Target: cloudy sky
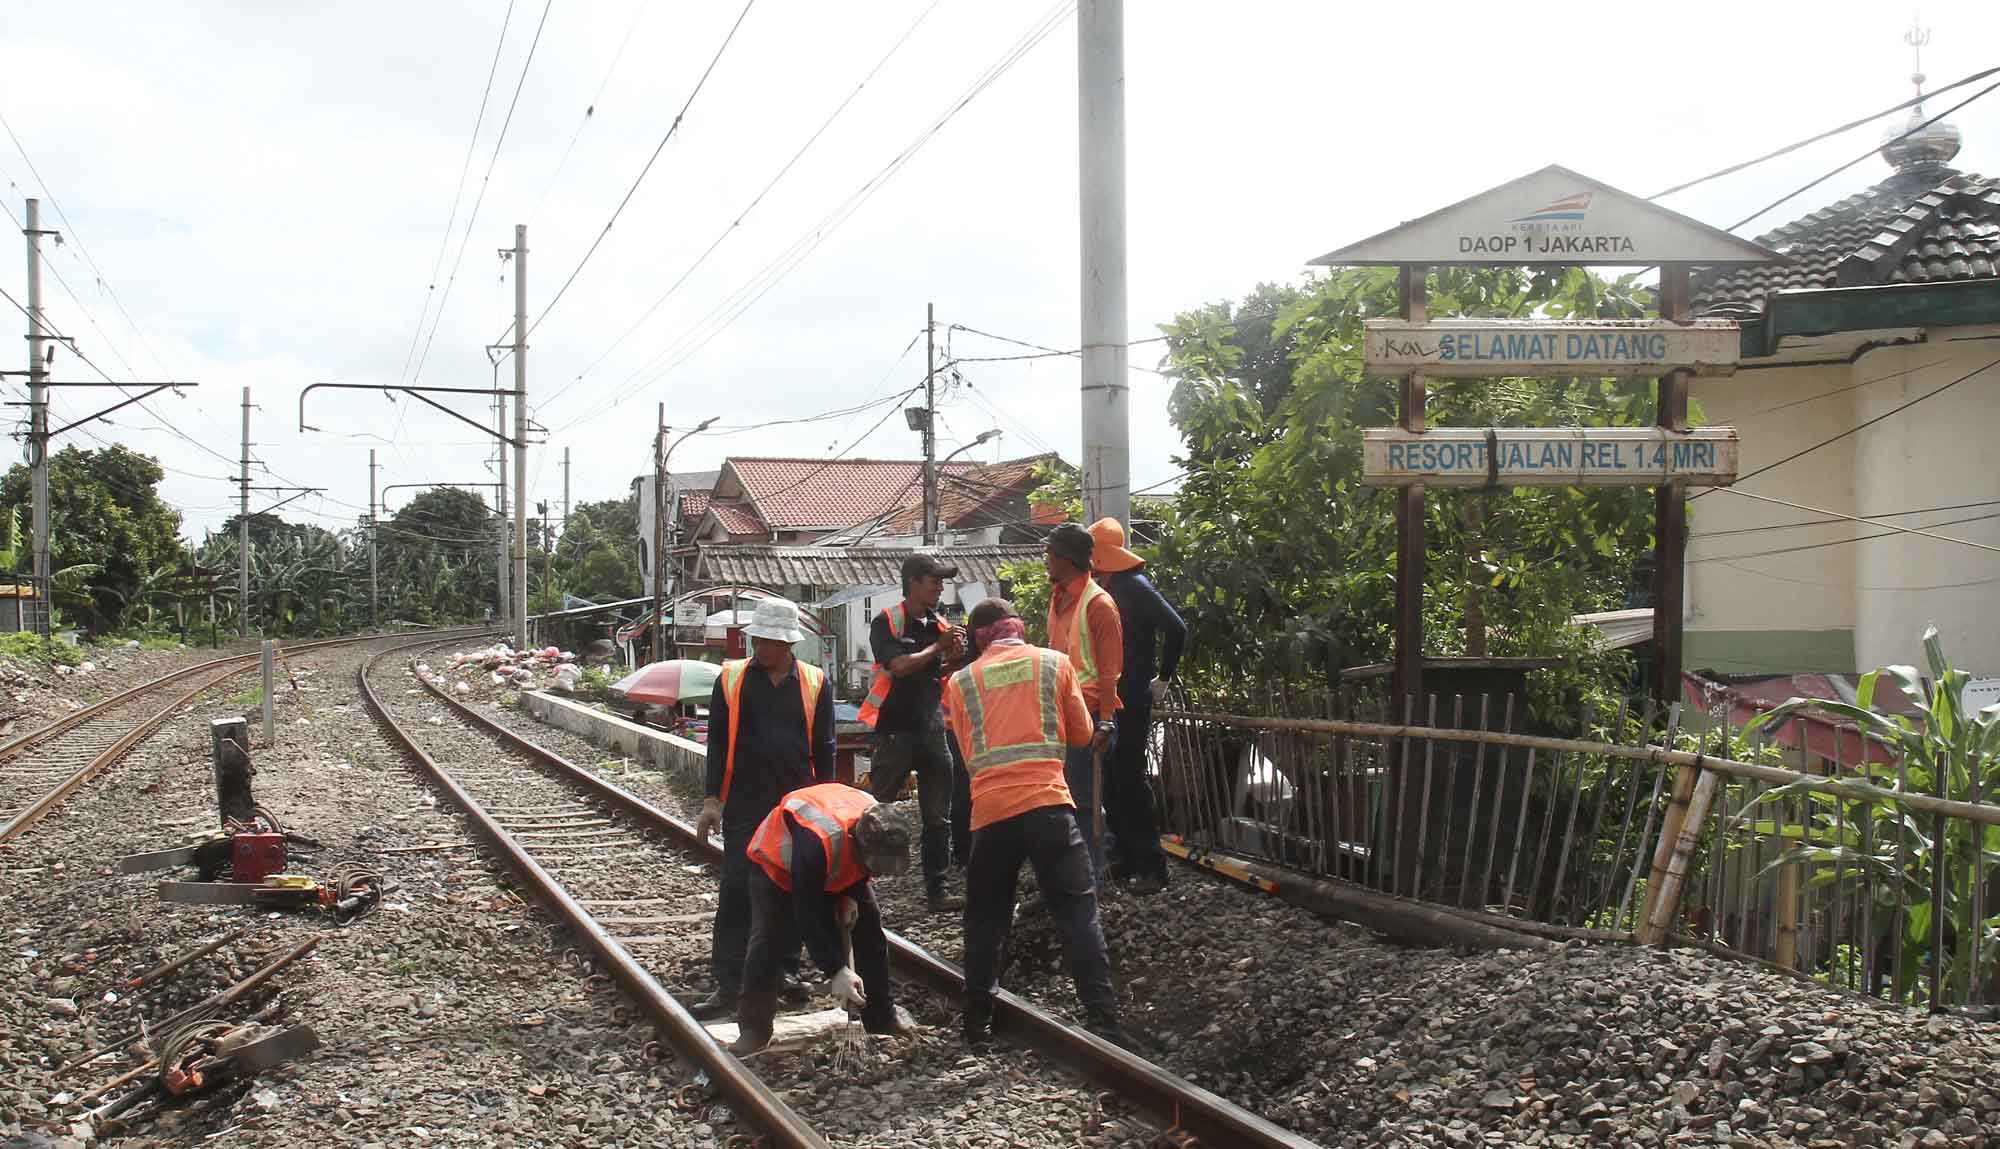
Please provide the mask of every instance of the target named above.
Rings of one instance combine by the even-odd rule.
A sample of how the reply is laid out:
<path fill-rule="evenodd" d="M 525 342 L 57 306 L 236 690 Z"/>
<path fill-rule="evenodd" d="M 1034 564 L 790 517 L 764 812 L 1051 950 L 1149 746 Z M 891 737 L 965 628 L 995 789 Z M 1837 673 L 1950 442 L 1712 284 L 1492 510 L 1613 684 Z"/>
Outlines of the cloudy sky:
<path fill-rule="evenodd" d="M 576 502 L 615 496 L 644 468 L 658 403 L 676 428 L 720 420 L 678 450 L 675 469 L 714 466 L 728 453 L 913 457 L 919 445 L 891 403 L 843 417 L 723 435 L 721 429 L 881 401 L 920 381 L 925 303 L 946 323 L 1057 348 L 1078 344 L 1076 24 L 1064 5 L 936 0 L 755 0 L 671 140 L 659 143 L 742 11 L 739 0 L 430 0 L 414 4 L 14 2 L 0 9 L 0 181 L 16 221 L 29 195 L 68 242 L 47 254 L 49 321 L 115 379 L 199 381 L 63 441 L 117 440 L 157 455 L 170 470 L 164 491 L 199 532 L 231 513 L 242 387 L 251 387 L 258 482 L 326 487 L 284 512 L 344 526 L 366 507 L 368 449 L 378 449 L 385 484 L 488 479 L 489 446 L 473 429 L 429 409 L 367 393 L 315 392 L 299 431 L 299 390 L 314 382 L 485 387 L 493 377 L 485 349 L 509 328 L 513 286 L 496 253 L 529 225 L 529 276 L 531 408 L 549 439 L 530 453 L 531 499 L 561 500 L 564 447 Z M 1534 4 L 1130 1 L 1127 22 L 1131 314 L 1135 340 L 1179 310 L 1301 276 L 1308 258 L 1553 161 L 1646 195 L 1908 97 L 1910 9 L 1887 3 L 1705 3 L 1587 11 Z M 966 364 L 943 409 L 945 450 L 996 426 L 1004 435 L 977 456 L 1079 451 L 1077 368 L 1072 360 Z M 1725 226 L 1871 146 L 1879 123 L 1665 201 L 1705 222 Z M 1933 88 L 1995 63 L 2000 4 L 1932 1 L 1923 65 Z M 1157 376 L 1134 372 L 1133 483 L 1172 487 L 1176 443 Z M 2000 93 L 1956 113 L 1967 171 L 2000 170 Z M 1743 229 L 1751 235 L 1884 178 L 1873 156 Z M 1020 348 L 956 330 L 950 350 L 959 357 L 1017 354 Z M 107 394 L 72 390 L 57 399 L 58 425 Z M 25 299 L 23 260 L 0 260 L 0 288 Z M 94 379 L 88 365 L 59 353 L 59 379 Z M 605 231 L 656 147 L 658 158 Z"/>

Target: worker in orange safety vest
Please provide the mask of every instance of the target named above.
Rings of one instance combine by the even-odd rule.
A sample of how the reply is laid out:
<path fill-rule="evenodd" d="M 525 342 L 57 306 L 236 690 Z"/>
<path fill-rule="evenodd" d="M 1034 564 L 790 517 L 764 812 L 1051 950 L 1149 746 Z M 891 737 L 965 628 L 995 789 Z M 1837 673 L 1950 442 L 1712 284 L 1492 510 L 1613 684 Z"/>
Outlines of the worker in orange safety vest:
<path fill-rule="evenodd" d="M 976 657 L 946 683 L 943 703 L 949 725 L 965 756 L 971 776 L 973 842 L 966 872 L 964 1038 L 973 1047 L 990 1042 L 1001 958 L 1011 928 L 1020 866 L 1024 860 L 1033 866 L 1043 899 L 1061 935 L 1070 973 L 1085 1012 L 1087 1028 L 1113 1043 L 1124 1044 L 1093 878 L 1078 815 L 1065 780 L 1065 753 L 1103 740 L 1106 731 L 1092 720 L 1071 661 L 1059 652 L 1028 645 L 1022 620 L 1007 600 L 987 598 L 975 607 L 967 620 Z"/>
<path fill-rule="evenodd" d="M 748 845 L 752 923 L 737 1014 L 739 1035 L 731 1050 L 741 1056 L 763 1048 L 771 1039 L 781 978 L 781 960 L 804 943 L 815 964 L 828 976 L 838 1004 L 858 1011 L 869 1034 L 900 1033 L 889 974 L 887 941 L 868 879 L 903 874 L 909 867 L 910 831 L 892 805 L 879 803 L 865 791 L 839 783 L 823 783 L 788 793 L 761 823 Z"/>
<path fill-rule="evenodd" d="M 707 1021 L 730 1017 L 736 1010 L 751 925 L 750 868 L 746 848 L 758 825 L 788 792 L 834 778 L 835 721 L 823 670 L 795 657 L 792 645 L 804 639 L 797 605 L 781 598 L 759 601 L 746 632 L 752 645 L 752 658 L 725 662 L 711 697 L 703 807 L 695 828 L 704 840 L 719 827 L 723 841 L 719 896 L 711 934 L 711 969 L 716 983 L 712 995 L 689 1008 L 697 1019 Z"/>
<path fill-rule="evenodd" d="M 1103 760 L 1112 750 L 1116 715 L 1122 704 L 1116 687 L 1122 674 L 1124 650 L 1121 619 L 1115 599 L 1091 577 L 1095 538 L 1081 525 L 1066 523 L 1054 528 L 1046 543 L 1046 567 L 1050 582 L 1048 629 L 1050 647 L 1069 656 L 1087 705 L 1105 734 L 1087 746 L 1073 747 L 1065 758 L 1065 777 L 1078 808 L 1080 825 L 1088 847 L 1093 880 L 1101 890 L 1108 873 L 1100 839 L 1102 788 L 1099 784 Z"/>

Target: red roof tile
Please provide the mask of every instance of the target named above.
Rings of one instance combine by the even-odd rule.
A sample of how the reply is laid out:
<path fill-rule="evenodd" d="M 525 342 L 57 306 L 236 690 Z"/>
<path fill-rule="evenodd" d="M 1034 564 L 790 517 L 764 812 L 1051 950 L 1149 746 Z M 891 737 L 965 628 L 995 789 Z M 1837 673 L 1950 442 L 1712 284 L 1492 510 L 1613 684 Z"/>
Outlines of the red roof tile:
<path fill-rule="evenodd" d="M 736 504 L 720 503 L 708 503 L 706 512 L 711 513 L 731 536 L 763 536 L 767 533 L 763 525 L 748 507 Z"/>
<path fill-rule="evenodd" d="M 966 529 L 1030 520 L 1041 522 L 1045 517 L 1027 505 L 1026 496 L 1040 485 L 1034 474 L 1041 464 L 1061 464 L 1059 456 L 1051 453 L 976 467 L 964 473 L 947 473 L 939 483 L 939 521 L 945 528 Z M 890 534 L 910 534 L 922 529 L 922 499 L 918 491 L 885 526 Z M 1053 524 L 1063 521 L 1060 508 L 1053 508 Z"/>
<path fill-rule="evenodd" d="M 679 493 L 678 514 L 681 520 L 688 522 L 698 521 L 707 510 L 712 492 L 708 490 L 685 490 Z"/>
<path fill-rule="evenodd" d="M 751 457 L 727 459 L 724 469 L 734 472 L 768 529 L 842 528 L 902 507 L 911 493 L 920 490 L 923 464 L 919 460 L 815 459 Z M 943 468 L 946 475 L 962 475 L 976 467 L 970 462 L 953 462 Z"/>

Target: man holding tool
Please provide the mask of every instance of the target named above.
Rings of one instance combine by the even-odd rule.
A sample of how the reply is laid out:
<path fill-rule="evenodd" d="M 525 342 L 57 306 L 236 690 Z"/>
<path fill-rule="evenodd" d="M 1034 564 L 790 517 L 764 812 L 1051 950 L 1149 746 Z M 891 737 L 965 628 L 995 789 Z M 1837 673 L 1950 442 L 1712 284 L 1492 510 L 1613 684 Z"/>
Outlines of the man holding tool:
<path fill-rule="evenodd" d="M 740 1035 L 730 1050 L 740 1056 L 762 1049 L 772 1038 L 784 956 L 796 952 L 802 938 L 814 963 L 830 977 L 834 996 L 841 1005 L 858 1011 L 869 1034 L 899 1033 L 889 972 L 887 942 L 869 883 L 871 876 L 898 876 L 909 869 L 910 831 L 902 816 L 864 791 L 839 783 L 823 783 L 788 793 L 755 830 L 747 850 L 752 921 L 737 1015 Z"/>
<path fill-rule="evenodd" d="M 1065 753 L 1103 740 L 1109 730 L 1094 723 L 1069 658 L 1057 652 L 1028 645 L 1023 622 L 1007 600 L 987 599 L 975 607 L 968 619 L 975 659 L 945 684 L 944 706 L 971 772 L 973 846 L 967 868 L 964 958 L 966 1010 L 962 1025 L 966 1042 L 977 1047 L 991 1041 L 994 994 L 1013 915 L 1019 869 L 1024 860 L 1033 866 L 1041 893 L 1061 936 L 1069 970 L 1086 1014 L 1086 1029 L 1120 1046 L 1127 1040 L 1121 1027 L 1088 855 L 1065 775 Z"/>
<path fill-rule="evenodd" d="M 752 658 L 725 662 L 711 697 L 703 807 L 695 829 L 704 840 L 719 827 L 723 837 L 720 892 L 711 937 L 711 964 L 716 984 L 713 994 L 689 1009 L 698 1020 L 719 1020 L 736 1012 L 751 927 L 750 862 L 746 851 L 758 826 L 788 792 L 834 779 L 835 728 L 832 693 L 824 688 L 824 672 L 795 658 L 792 645 L 804 639 L 797 605 L 782 598 L 759 601 L 746 632 L 752 645 Z"/>
<path fill-rule="evenodd" d="M 951 808 L 954 780 L 940 709 L 940 689 L 944 669 L 963 653 L 963 634 L 935 613 L 945 580 L 957 577 L 957 569 L 926 553 L 913 553 L 901 564 L 902 601 L 878 613 L 871 626 L 871 649 L 875 660 L 874 673 L 858 718 L 876 730 L 877 744 L 871 757 L 870 789 L 879 802 L 895 802 L 909 774 L 916 772 L 922 829 L 920 854 L 930 913 L 942 913 L 962 908 L 962 900 L 948 896 L 944 887 L 951 854 Z"/>
<path fill-rule="evenodd" d="M 1068 657 L 1090 712 L 1096 717 L 1098 735 L 1083 745 L 1072 744 L 1065 759 L 1065 780 L 1076 805 L 1088 850 L 1093 883 L 1101 889 L 1107 876 L 1101 845 L 1103 822 L 1100 781 L 1104 757 L 1111 744 L 1120 699 L 1116 686 L 1124 668 L 1122 627 L 1117 605 L 1108 592 L 1090 577 L 1095 540 L 1083 526 L 1066 522 L 1055 528 L 1047 540 L 1046 567 L 1050 582 L 1048 633 L 1050 647 Z"/>

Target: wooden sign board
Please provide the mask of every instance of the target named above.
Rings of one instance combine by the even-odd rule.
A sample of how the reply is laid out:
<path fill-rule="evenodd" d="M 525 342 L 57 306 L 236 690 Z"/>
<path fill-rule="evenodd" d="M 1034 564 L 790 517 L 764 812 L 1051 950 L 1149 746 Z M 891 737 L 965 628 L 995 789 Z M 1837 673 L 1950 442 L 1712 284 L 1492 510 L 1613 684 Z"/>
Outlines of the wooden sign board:
<path fill-rule="evenodd" d="M 1681 433 L 1650 427 L 1613 428 L 1437 428 L 1418 434 L 1395 428 L 1373 428 L 1364 430 L 1363 483 L 1370 486 L 1401 486 L 1419 483 L 1443 487 L 1524 486 L 1656 486 L 1674 478 L 1696 486 L 1725 486 L 1736 480 L 1739 442 L 1733 427 L 1704 427 Z"/>
<path fill-rule="evenodd" d="M 1371 319 L 1365 323 L 1364 364 L 1370 375 L 1407 375 L 1415 372 L 1444 377 L 1516 376 L 1650 376 L 1681 367 L 1713 375 L 1733 373 L 1740 354 L 1740 330 L 1734 321 L 1702 320 L 1687 324 L 1656 321 L 1565 322 L 1459 319 L 1415 323 L 1398 319 Z"/>
<path fill-rule="evenodd" d="M 1786 256 L 1562 167 L 1552 165 L 1311 261 L 1317 265 L 1444 264 L 1493 265 L 1545 264 L 1638 266 L 1671 263 L 1710 265 L 1786 262 Z"/>

